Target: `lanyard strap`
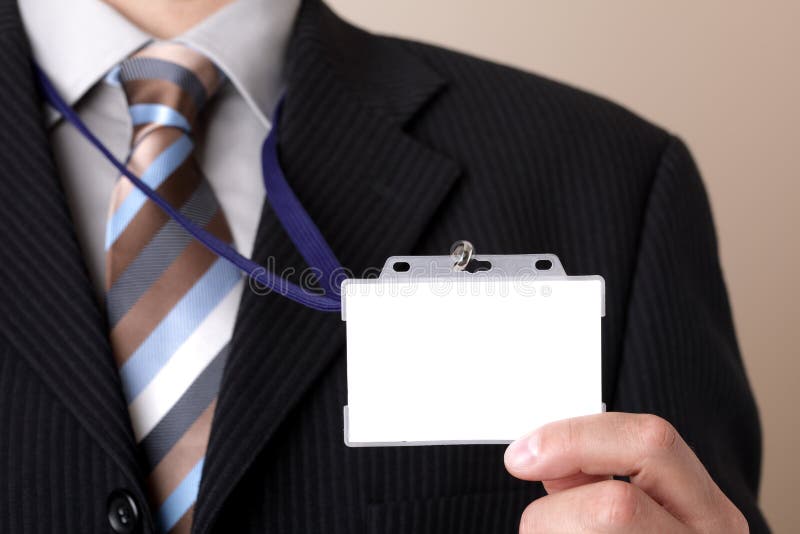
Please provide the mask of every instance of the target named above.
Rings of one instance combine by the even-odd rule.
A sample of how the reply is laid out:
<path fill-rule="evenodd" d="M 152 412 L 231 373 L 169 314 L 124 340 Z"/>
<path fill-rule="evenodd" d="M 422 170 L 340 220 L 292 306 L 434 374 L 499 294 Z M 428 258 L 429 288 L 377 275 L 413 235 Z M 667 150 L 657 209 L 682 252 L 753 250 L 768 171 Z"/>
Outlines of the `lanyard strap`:
<path fill-rule="evenodd" d="M 277 108 L 272 127 L 262 147 L 262 172 L 269 202 L 290 238 L 309 266 L 319 271 L 318 281 L 325 294 L 321 295 L 303 288 L 277 275 L 268 269 L 243 256 L 232 247 L 197 225 L 177 210 L 117 159 L 109 150 L 88 128 L 69 105 L 60 96 L 42 69 L 35 65 L 41 87 L 48 102 L 100 152 L 121 174 L 125 176 L 146 196 L 156 204 L 191 235 L 218 256 L 224 258 L 261 285 L 307 307 L 326 312 L 336 312 L 342 308 L 338 290 L 341 281 L 345 278 L 344 271 L 322 235 L 287 183 L 280 166 L 277 151 L 277 134 L 281 104 Z"/>
<path fill-rule="evenodd" d="M 318 270 L 318 282 L 325 292 L 339 296 L 339 287 L 346 277 L 343 269 L 327 242 L 292 190 L 285 178 L 278 158 L 277 131 L 281 116 L 283 103 L 281 98 L 274 112 L 272 127 L 262 146 L 262 173 L 265 186 L 268 193 L 267 198 L 285 230 L 308 265 Z"/>

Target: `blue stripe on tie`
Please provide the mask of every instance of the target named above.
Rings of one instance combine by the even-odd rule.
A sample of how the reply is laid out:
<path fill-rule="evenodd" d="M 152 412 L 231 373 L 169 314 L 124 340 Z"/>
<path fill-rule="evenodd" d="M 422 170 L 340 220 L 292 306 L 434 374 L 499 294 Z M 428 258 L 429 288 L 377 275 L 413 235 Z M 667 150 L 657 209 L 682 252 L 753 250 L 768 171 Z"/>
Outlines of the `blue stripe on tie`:
<path fill-rule="evenodd" d="M 156 157 L 140 178 L 153 189 L 157 189 L 185 160 L 190 154 L 194 145 L 188 136 L 183 135 L 174 142 Z M 105 247 L 107 251 L 125 229 L 148 198 L 140 190 L 134 189 L 128 195 L 110 219 L 107 226 Z"/>
<path fill-rule="evenodd" d="M 204 462 L 204 456 L 197 463 L 165 501 L 158 510 L 158 520 L 159 526 L 162 532 L 167 532 L 176 524 L 192 505 L 196 500 Z"/>
<path fill-rule="evenodd" d="M 207 316 L 232 289 L 241 278 L 239 270 L 223 258 L 219 258 L 170 311 L 120 369 L 123 385 L 129 405 L 149 383 L 169 360 L 173 354 L 196 329 Z"/>
<path fill-rule="evenodd" d="M 134 126 L 151 123 L 179 128 L 187 132 L 191 129 L 190 125 L 186 118 L 180 113 L 171 107 L 159 104 L 147 103 L 135 104 L 129 107 L 130 115 Z"/>

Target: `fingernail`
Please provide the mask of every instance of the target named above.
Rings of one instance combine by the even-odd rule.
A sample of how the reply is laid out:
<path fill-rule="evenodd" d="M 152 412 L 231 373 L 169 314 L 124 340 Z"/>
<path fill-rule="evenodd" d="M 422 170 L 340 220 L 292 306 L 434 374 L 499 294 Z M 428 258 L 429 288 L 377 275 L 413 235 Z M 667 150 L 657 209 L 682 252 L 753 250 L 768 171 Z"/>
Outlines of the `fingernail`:
<path fill-rule="evenodd" d="M 533 433 L 510 444 L 505 453 L 505 464 L 509 467 L 515 469 L 520 469 L 529 467 L 535 463 L 538 457 L 539 441 L 538 431 Z"/>

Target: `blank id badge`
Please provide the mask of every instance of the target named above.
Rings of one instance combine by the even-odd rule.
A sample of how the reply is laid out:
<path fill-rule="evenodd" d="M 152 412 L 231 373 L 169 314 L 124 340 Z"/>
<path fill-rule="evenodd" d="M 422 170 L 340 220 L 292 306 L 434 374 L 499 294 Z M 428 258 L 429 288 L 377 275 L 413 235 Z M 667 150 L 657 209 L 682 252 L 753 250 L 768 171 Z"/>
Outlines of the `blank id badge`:
<path fill-rule="evenodd" d="M 550 254 L 503 255 L 477 255 L 469 241 L 457 242 L 449 256 L 389 257 L 377 279 L 347 279 L 342 286 L 342 319 L 346 321 L 348 405 L 344 407 L 344 441 L 349 447 L 509 443 L 542 425 L 560 419 L 603 412 L 601 385 L 601 321 L 604 314 L 605 285 L 602 276 L 567 276 L 557 256 Z"/>

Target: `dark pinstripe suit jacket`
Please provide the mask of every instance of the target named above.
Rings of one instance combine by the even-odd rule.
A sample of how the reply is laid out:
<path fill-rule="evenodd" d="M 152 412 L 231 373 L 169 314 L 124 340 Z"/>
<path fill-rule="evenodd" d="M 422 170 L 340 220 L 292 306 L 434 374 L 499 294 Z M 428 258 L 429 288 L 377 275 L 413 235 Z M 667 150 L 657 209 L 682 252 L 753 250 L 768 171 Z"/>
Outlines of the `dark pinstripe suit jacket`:
<path fill-rule="evenodd" d="M 536 76 L 425 45 L 370 35 L 343 22 L 318 1 L 308 0 L 299 14 L 288 58 L 288 88 L 280 138 L 281 158 L 293 187 L 345 266 L 357 271 L 380 265 L 389 254 L 440 253 L 458 238 L 469 238 L 487 253 L 556 252 L 571 274 L 602 274 L 607 282 L 607 315 L 603 325 L 604 399 L 613 410 L 656 413 L 673 422 L 722 488 L 747 516 L 754 531 L 767 529 L 756 503 L 760 464 L 759 422 L 740 358 L 718 260 L 711 214 L 697 170 L 682 142 L 610 102 Z M 195 518 L 195 532 L 354 533 L 478 533 L 514 531 L 524 505 L 542 492 L 539 485 L 513 480 L 503 469 L 501 446 L 347 449 L 342 442 L 342 407 L 346 400 L 342 322 L 336 314 L 317 313 L 278 297 L 244 295 L 217 407 Z M 114 489 L 126 488 L 143 509 L 141 532 L 152 532 L 135 446 L 102 315 L 95 301 L 41 120 L 41 102 L 32 77 L 30 54 L 14 0 L 0 1 L 0 533 L 108 533 L 107 498 Z M 255 257 L 277 257 L 278 267 L 303 265 L 269 208 L 262 216 Z"/>

